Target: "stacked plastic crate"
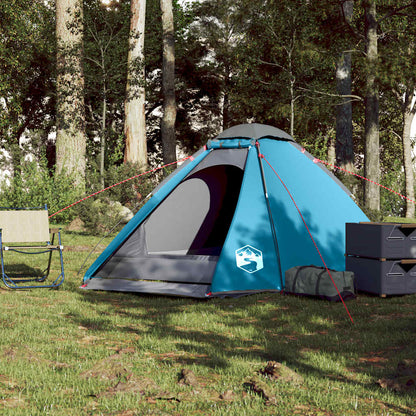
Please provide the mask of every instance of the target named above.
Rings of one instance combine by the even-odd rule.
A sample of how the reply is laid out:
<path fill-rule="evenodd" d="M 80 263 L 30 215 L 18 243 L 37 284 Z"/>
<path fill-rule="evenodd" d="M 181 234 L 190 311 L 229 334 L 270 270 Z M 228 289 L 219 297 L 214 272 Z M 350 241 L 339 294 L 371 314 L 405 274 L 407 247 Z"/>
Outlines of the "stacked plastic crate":
<path fill-rule="evenodd" d="M 381 296 L 392 295 L 399 295 L 416 293 L 416 224 L 382 223 L 346 223 L 346 270 L 354 272 L 356 281 L 356 290 L 377 294 Z"/>

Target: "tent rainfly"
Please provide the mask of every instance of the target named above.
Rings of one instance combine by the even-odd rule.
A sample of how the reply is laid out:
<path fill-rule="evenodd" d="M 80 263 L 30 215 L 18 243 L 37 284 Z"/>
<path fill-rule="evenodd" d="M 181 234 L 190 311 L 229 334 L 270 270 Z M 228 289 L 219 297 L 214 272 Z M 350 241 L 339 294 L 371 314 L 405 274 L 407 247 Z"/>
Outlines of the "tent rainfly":
<path fill-rule="evenodd" d="M 286 133 L 274 127 L 258 124 L 244 124 L 227 129 L 196 153 L 162 182 L 154 191 L 152 197 L 114 239 L 86 272 L 83 287 L 88 289 L 186 296 L 198 298 L 252 293 L 262 291 L 281 291 L 284 287 L 284 272 L 291 267 L 302 265 L 322 265 L 321 254 L 330 269 L 345 270 L 345 223 L 369 220 L 353 201 L 349 192 L 336 177 L 321 165 Z M 312 240 L 304 223 L 303 218 L 313 236 Z"/>

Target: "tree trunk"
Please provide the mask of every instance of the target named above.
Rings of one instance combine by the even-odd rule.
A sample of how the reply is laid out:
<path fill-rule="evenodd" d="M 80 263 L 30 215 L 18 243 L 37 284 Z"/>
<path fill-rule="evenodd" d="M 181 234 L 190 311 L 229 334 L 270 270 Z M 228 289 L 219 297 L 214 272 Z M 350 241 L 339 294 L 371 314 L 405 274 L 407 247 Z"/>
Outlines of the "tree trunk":
<path fill-rule="evenodd" d="M 230 126 L 231 119 L 230 121 L 230 102 L 229 95 L 227 87 L 226 87 L 223 94 L 222 117 L 222 130 L 227 130 Z"/>
<path fill-rule="evenodd" d="M 101 130 L 100 153 L 100 178 L 101 188 L 104 189 L 105 185 L 105 158 L 106 136 L 107 132 L 106 128 L 107 100 L 107 91 L 106 87 L 104 79 L 103 92 L 103 102 L 101 126 Z"/>
<path fill-rule="evenodd" d="M 365 14 L 366 32 L 366 38 L 367 70 L 365 106 L 365 176 L 372 181 L 380 183 L 379 137 L 379 105 L 378 88 L 376 82 L 378 51 L 377 25 L 376 4 L 376 0 L 369 0 L 366 4 Z M 376 211 L 380 210 L 380 189 L 376 184 L 366 181 L 365 185 L 364 200 L 365 206 L 371 210 Z"/>
<path fill-rule="evenodd" d="M 405 193 L 408 198 L 414 201 L 415 197 L 414 186 L 414 173 L 413 168 L 411 146 L 412 148 L 411 139 L 411 127 L 416 111 L 416 106 L 414 102 L 415 94 L 415 89 L 409 89 L 406 91 L 403 109 L 403 116 L 404 118 L 402 138 L 403 142 L 403 158 L 405 178 Z M 406 203 L 406 218 L 414 218 L 415 214 L 415 207 L 414 203 L 407 200 Z"/>
<path fill-rule="evenodd" d="M 56 174 L 73 175 L 76 186 L 85 187 L 85 168 L 86 146 L 84 92 L 84 78 L 82 66 L 83 44 L 83 5 L 82 0 L 56 0 L 56 7 L 57 64 L 57 115 L 56 158 Z"/>
<path fill-rule="evenodd" d="M 163 117 L 161 125 L 161 129 L 163 156 L 164 163 L 170 163 L 176 161 L 176 147 L 175 130 L 176 110 L 175 87 L 175 51 L 174 28 L 172 4 L 172 0 L 160 0 L 160 5 L 162 13 L 163 47 L 163 66 L 162 73 L 163 95 Z"/>
<path fill-rule="evenodd" d="M 145 79 L 144 56 L 144 40 L 146 0 L 131 0 L 131 11 L 130 34 L 128 60 L 128 72 L 126 89 L 125 110 L 125 121 L 124 128 L 126 141 L 124 159 L 125 163 L 132 163 L 140 165 L 143 170 L 147 166 L 147 159 L 146 127 L 145 118 L 145 89 L 144 85 Z"/>
<path fill-rule="evenodd" d="M 349 171 L 353 171 L 354 154 L 352 132 L 352 104 L 350 98 L 342 98 L 337 107 L 336 128 L 336 144 L 335 148 L 336 154 L 336 161 L 337 165 Z M 341 96 L 351 96 L 351 53 L 343 51 L 339 59 L 337 65 L 336 73 L 337 93 Z M 349 23 L 353 16 L 353 10 L 354 0 L 348 0 L 343 2 L 342 9 L 343 18 Z"/>
<path fill-rule="evenodd" d="M 330 137 L 327 143 L 328 148 L 327 151 L 328 155 L 327 156 L 328 163 L 331 165 L 335 165 L 336 163 L 336 157 L 335 140 L 331 137 Z M 330 170 L 334 170 L 333 168 L 329 167 Z"/>
<path fill-rule="evenodd" d="M 294 88 L 295 80 L 292 76 L 290 82 L 290 97 L 291 95 L 290 104 L 290 134 L 292 138 L 294 137 L 294 133 L 295 113 L 295 101 Z"/>

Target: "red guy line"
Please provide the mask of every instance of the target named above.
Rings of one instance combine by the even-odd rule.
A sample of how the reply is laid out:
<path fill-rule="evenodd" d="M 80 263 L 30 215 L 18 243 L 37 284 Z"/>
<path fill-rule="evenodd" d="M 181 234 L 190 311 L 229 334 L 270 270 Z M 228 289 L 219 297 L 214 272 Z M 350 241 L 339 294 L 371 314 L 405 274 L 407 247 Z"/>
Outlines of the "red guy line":
<path fill-rule="evenodd" d="M 52 214 L 48 216 L 50 218 L 76 205 L 84 201 L 105 191 L 122 184 L 134 179 L 138 178 L 147 174 L 155 172 L 164 168 L 184 161 L 188 159 L 192 159 L 192 156 L 188 156 L 186 157 L 181 159 L 150 170 L 140 174 L 134 176 L 112 185 L 105 188 L 101 190 L 91 194 L 71 204 Z"/>
<path fill-rule="evenodd" d="M 282 184 L 286 191 L 290 197 L 300 216 L 312 241 L 327 272 L 328 273 L 341 301 L 352 323 L 355 323 L 341 295 L 336 285 L 328 267 L 327 266 L 321 253 L 304 218 L 301 212 L 292 195 L 280 176 L 273 167 L 262 154 L 261 156 L 269 166 L 278 178 Z"/>
<path fill-rule="evenodd" d="M 415 201 L 400 193 L 379 183 L 360 175 L 353 172 L 337 166 L 335 165 L 319 159 L 318 158 L 314 158 L 313 162 L 316 163 L 321 163 L 328 166 L 339 170 L 367 181 L 374 184 L 395 194 L 406 200 L 410 201 L 414 204 L 416 204 L 416 201 Z"/>

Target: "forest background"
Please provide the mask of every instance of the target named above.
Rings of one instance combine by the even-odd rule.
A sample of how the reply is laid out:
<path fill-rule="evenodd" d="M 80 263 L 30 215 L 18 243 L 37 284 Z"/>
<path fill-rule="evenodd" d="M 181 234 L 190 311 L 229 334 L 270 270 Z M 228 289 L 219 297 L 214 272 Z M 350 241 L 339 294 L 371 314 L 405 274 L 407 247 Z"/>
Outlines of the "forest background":
<path fill-rule="evenodd" d="M 168 0 L 10 0 L 0 2 L 0 112 L 1 170 L 8 173 L 1 185 L 0 206 L 39 206 L 47 202 L 52 213 L 82 197 L 126 178 L 192 153 L 224 129 L 239 123 L 254 122 L 269 124 L 288 132 L 314 156 L 382 184 L 408 197 L 407 201 L 371 183 L 339 171 L 335 172 L 351 191 L 359 205 L 375 220 L 389 215 L 414 217 L 414 174 L 412 124 L 416 110 L 416 0 L 390 0 L 211 0 L 186 3 Z M 159 174 L 142 178 L 111 190 L 55 217 L 59 222 L 67 222 L 78 216 L 94 228 L 99 225 L 96 219 L 106 212 L 111 201 L 117 201 L 133 209 L 163 175 Z M 136 134 L 133 123 L 142 120 Z"/>

